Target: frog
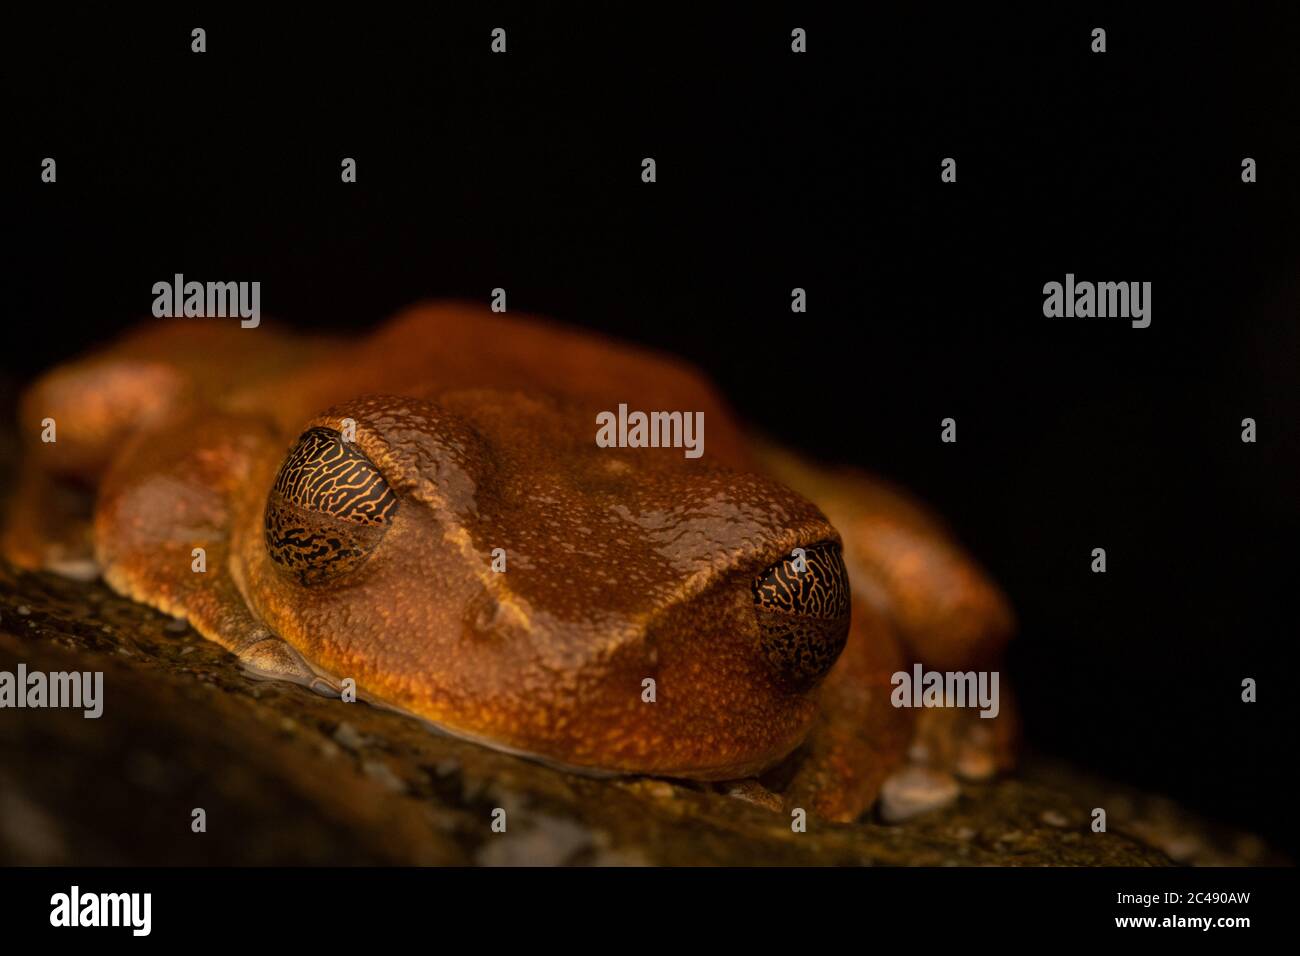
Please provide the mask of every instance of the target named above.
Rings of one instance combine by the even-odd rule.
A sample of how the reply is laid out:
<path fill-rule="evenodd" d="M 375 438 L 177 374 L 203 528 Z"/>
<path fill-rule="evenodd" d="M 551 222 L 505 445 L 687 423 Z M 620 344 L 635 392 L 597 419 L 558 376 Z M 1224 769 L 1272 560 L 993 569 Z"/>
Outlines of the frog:
<path fill-rule="evenodd" d="M 400 712 L 438 732 L 570 772 L 617 778 L 661 778 L 842 824 L 862 818 L 893 785 L 951 801 L 956 779 L 985 780 L 1014 767 L 1018 722 L 1008 691 L 991 721 L 968 709 L 896 707 L 894 677 L 916 663 L 945 672 L 998 668 L 1016 625 L 1009 599 L 936 515 L 905 490 L 862 469 L 818 463 L 744 426 L 708 376 L 681 358 L 552 320 L 457 300 L 412 304 L 369 332 L 315 334 L 264 321 L 254 330 L 204 318 L 163 319 L 135 327 L 108 347 L 56 366 L 32 382 L 19 401 L 22 457 L 0 536 L 3 557 L 19 567 L 102 581 L 121 595 L 176 617 L 233 654 L 250 678 L 283 681 Z M 620 406 L 698 416 L 702 453 L 596 441 L 597 423 Z"/>

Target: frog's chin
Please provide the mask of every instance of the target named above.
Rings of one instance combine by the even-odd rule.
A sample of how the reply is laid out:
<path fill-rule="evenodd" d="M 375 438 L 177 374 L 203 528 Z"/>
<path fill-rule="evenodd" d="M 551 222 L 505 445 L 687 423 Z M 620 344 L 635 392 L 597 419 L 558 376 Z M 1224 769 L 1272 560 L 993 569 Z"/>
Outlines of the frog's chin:
<path fill-rule="evenodd" d="M 448 727 L 410 710 L 377 698 L 361 697 L 370 705 L 414 719 L 427 729 L 442 736 L 468 742 L 491 750 L 534 762 L 555 770 L 591 778 L 604 779 L 644 776 L 695 781 L 726 781 L 752 777 L 778 764 L 796 750 L 802 741 L 796 741 L 782 752 L 745 765 L 728 764 L 711 767 L 641 770 L 632 768 L 612 769 L 571 763 L 546 755 L 520 748 L 489 738 Z"/>
<path fill-rule="evenodd" d="M 551 756 L 516 747 L 498 740 L 447 726 L 414 711 L 373 695 L 357 691 L 356 699 L 368 705 L 413 719 L 430 731 L 444 737 L 465 741 L 488 749 L 531 761 L 556 770 L 588 777 L 606 779 L 620 777 L 644 776 L 712 782 L 734 780 L 756 776 L 779 763 L 797 748 L 802 741 L 802 737 L 791 742 L 786 747 L 750 761 L 723 765 L 675 768 L 611 768 L 569 763 Z M 339 697 L 342 682 L 340 678 L 296 651 L 290 649 L 295 660 L 303 666 L 298 674 L 286 670 L 266 671 L 244 664 L 244 672 L 254 680 L 284 680 L 299 684 L 325 696 Z"/>
<path fill-rule="evenodd" d="M 548 756 L 511 746 L 499 741 L 448 727 L 410 710 L 377 698 L 365 698 L 367 703 L 380 709 L 401 714 L 415 720 L 428 730 L 439 735 L 468 742 L 492 750 L 538 763 L 556 770 L 597 778 L 609 778 L 627 775 L 622 772 L 568 764 Z"/>

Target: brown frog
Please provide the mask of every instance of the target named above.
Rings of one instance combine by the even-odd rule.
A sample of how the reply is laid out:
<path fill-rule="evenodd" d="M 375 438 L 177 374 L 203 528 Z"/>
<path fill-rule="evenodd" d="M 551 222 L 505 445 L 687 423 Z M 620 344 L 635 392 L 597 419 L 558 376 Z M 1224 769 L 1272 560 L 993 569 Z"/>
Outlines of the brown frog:
<path fill-rule="evenodd" d="M 900 708 L 891 704 L 891 676 L 917 662 L 941 671 L 995 668 L 1014 624 L 1003 595 L 928 513 L 901 492 L 861 473 L 817 469 L 779 448 L 747 439 L 706 379 L 678 361 L 531 318 L 506 317 L 469 304 L 413 306 L 364 339 L 312 337 L 227 325 L 220 319 L 168 320 L 139 329 L 108 350 L 54 369 L 30 387 L 20 406 L 25 458 L 2 538 L 5 555 L 20 566 L 102 577 L 118 592 L 189 621 L 200 633 L 236 654 L 251 673 L 337 694 L 350 678 L 361 697 L 419 716 L 447 733 L 577 771 L 713 781 L 767 805 L 808 808 L 831 820 L 851 821 L 871 805 L 889 776 L 919 763 L 933 779 L 987 776 L 1010 764 L 1014 723 L 1004 689 L 999 717 L 981 720 L 973 710 Z M 620 406 L 703 414 L 706 453 L 695 459 L 676 447 L 600 447 L 597 417 Z"/>

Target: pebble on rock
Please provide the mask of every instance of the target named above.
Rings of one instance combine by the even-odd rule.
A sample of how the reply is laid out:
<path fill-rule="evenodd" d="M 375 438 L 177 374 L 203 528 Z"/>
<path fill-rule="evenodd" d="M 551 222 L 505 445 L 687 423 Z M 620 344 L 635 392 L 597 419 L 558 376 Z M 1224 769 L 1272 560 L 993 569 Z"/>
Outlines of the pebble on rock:
<path fill-rule="evenodd" d="M 941 808 L 953 802 L 959 794 L 958 784 L 950 774 L 923 767 L 909 766 L 890 776 L 883 784 L 880 795 L 880 810 L 882 818 L 889 823 L 899 823 L 926 812 Z"/>

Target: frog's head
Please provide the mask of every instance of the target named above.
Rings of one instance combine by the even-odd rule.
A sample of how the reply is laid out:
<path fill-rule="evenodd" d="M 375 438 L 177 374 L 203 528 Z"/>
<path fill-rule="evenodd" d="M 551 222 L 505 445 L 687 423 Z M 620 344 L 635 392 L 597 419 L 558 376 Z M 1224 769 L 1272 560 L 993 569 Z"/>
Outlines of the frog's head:
<path fill-rule="evenodd" d="M 438 395 L 437 400 L 382 396 L 347 402 L 308 422 L 286 455 L 265 463 L 237 535 L 237 559 L 249 603 L 268 625 L 323 671 L 356 680 L 358 692 L 422 716 L 454 734 L 575 768 L 726 779 L 755 773 L 780 759 L 802 741 L 816 710 L 810 691 L 833 664 L 847 638 L 850 601 L 838 535 L 814 505 L 766 477 L 717 469 L 672 449 L 597 448 L 591 410 L 519 393 L 480 390 Z"/>

